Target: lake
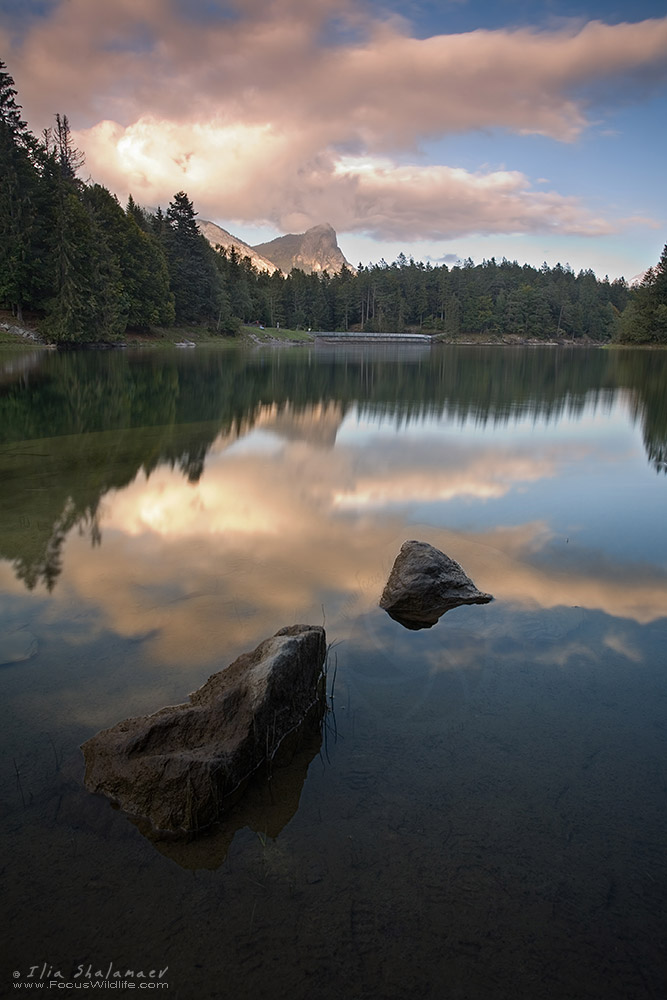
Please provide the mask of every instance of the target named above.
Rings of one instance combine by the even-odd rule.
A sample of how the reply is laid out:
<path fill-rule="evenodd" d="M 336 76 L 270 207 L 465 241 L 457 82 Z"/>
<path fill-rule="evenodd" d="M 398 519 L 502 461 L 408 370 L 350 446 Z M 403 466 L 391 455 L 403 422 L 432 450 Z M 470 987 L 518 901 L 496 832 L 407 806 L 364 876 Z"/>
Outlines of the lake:
<path fill-rule="evenodd" d="M 60 982 L 59 996 L 78 996 L 86 984 L 163 986 L 177 999 L 518 1000 L 657 1000 L 666 983 L 667 793 L 667 352 L 347 344 L 252 352 L 229 350 L 0 354 L 0 678 L 3 716 L 1 777 L 4 937 L 2 983 Z M 267 784 L 257 783 L 219 826 L 192 842 L 151 840 L 122 812 L 84 788 L 81 742 L 120 720 L 183 701 L 210 676 L 280 628 L 295 623 L 324 624 L 330 644 L 329 706 L 323 726 Z M 493 603 L 452 609 L 431 629 L 408 631 L 377 604 L 400 544 L 412 538 L 430 542 L 458 561 Z"/>

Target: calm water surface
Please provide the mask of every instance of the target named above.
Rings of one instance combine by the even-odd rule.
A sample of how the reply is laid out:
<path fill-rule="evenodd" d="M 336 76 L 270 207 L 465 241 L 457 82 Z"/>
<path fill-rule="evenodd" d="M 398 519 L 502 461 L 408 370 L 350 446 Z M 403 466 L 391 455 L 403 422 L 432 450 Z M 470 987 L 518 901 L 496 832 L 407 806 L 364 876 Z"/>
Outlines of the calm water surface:
<path fill-rule="evenodd" d="M 667 358 L 664 354 L 550 349 L 415 348 L 318 348 L 248 354 L 225 352 L 0 355 L 0 679 L 3 717 L 0 783 L 4 928 L 2 995 L 31 975 L 83 984 L 86 973 L 164 970 L 171 998 L 522 1000 L 654 1000 L 665 995 L 667 854 Z M 124 814 L 84 789 L 80 744 L 102 727 L 183 700 L 209 676 L 286 624 L 323 623 L 334 646 L 335 696 L 323 731 L 211 834 L 190 844 L 151 842 Z M 453 609 L 431 630 L 408 632 L 376 606 L 401 542 L 409 538 L 427 540 L 458 560 L 493 604 Z"/>

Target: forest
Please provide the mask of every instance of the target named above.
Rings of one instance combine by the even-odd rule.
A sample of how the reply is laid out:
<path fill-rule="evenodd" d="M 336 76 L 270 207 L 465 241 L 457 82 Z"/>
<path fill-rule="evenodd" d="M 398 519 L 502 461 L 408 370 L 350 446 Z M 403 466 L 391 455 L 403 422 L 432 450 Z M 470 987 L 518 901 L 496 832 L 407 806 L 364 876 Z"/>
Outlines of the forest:
<path fill-rule="evenodd" d="M 21 323 L 30 314 L 47 340 L 60 345 L 120 342 L 126 332 L 177 326 L 202 326 L 221 336 L 237 335 L 244 324 L 331 331 L 398 332 L 416 330 L 453 339 L 473 334 L 541 340 L 667 344 L 667 249 L 635 289 L 622 280 L 598 279 L 592 270 L 573 271 L 567 264 L 540 268 L 492 258 L 476 265 L 470 258 L 458 266 L 424 264 L 402 254 L 390 265 L 385 260 L 332 274 L 292 270 L 290 274 L 260 272 L 234 249 L 213 248 L 198 230 L 194 205 L 184 191 L 175 194 L 166 211 L 149 212 L 130 197 L 124 209 L 108 188 L 79 176 L 84 158 L 74 146 L 67 116 L 56 114 L 54 127 L 35 137 L 22 117 L 13 80 L 0 60 L 0 304 Z"/>

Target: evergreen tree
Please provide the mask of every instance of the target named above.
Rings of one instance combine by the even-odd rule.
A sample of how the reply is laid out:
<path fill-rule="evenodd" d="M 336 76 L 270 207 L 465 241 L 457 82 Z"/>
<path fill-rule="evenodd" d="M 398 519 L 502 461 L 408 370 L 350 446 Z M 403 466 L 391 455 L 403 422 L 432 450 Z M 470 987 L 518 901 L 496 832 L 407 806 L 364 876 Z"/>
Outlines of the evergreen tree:
<path fill-rule="evenodd" d="M 36 167 L 37 143 L 21 116 L 13 79 L 6 70 L 6 64 L 0 60 L 0 301 L 9 305 L 15 313 L 19 321 L 22 321 L 24 305 L 29 303 L 39 282 L 36 272 L 35 241 L 36 202 L 39 182 L 39 175 Z"/>
<path fill-rule="evenodd" d="M 214 326 L 217 321 L 221 304 L 221 281 L 215 258 L 215 252 L 198 228 L 193 205 L 185 192 L 181 191 L 175 195 L 166 214 L 165 244 L 169 269 L 171 289 L 174 295 L 176 322 L 208 322 Z"/>
<path fill-rule="evenodd" d="M 109 242 L 108 220 L 96 216 L 96 198 L 99 203 L 99 193 L 90 195 L 75 173 L 83 161 L 81 154 L 73 147 L 67 117 L 56 115 L 56 128 L 45 135 L 46 151 L 42 180 L 49 207 L 49 239 L 47 244 L 51 293 L 45 303 L 45 330 L 52 339 L 59 343 L 114 340 L 125 329 L 127 310 L 118 258 Z"/>
<path fill-rule="evenodd" d="M 285 325 L 286 317 L 284 303 L 284 298 L 286 283 L 282 272 L 278 271 L 274 271 L 264 283 L 264 295 L 267 312 L 266 318 L 269 325 L 274 328 L 280 324 Z"/>
<path fill-rule="evenodd" d="M 667 245 L 665 245 L 658 264 L 648 270 L 639 288 L 633 292 L 621 319 L 619 339 L 626 342 L 667 344 Z"/>
<path fill-rule="evenodd" d="M 169 278 L 165 254 L 158 241 L 151 235 L 140 228 L 136 221 L 136 213 L 142 211 L 135 206 L 136 211 L 124 212 L 116 197 L 101 185 L 95 184 L 85 189 L 85 197 L 117 263 L 121 277 L 125 326 L 146 330 L 151 324 L 169 325 L 174 319 L 173 300 L 169 288 Z"/>
<path fill-rule="evenodd" d="M 132 194 L 130 194 L 126 206 L 126 214 L 133 219 L 136 225 L 143 231 L 147 233 L 151 231 L 151 218 L 148 212 L 145 210 L 134 201 Z"/>
<path fill-rule="evenodd" d="M 335 302 L 335 328 L 348 331 L 353 320 L 355 299 L 354 276 L 349 268 L 343 265 L 340 272 L 333 279 Z"/>
<path fill-rule="evenodd" d="M 160 240 L 163 245 L 166 246 L 168 227 L 167 221 L 159 205 L 155 214 L 150 217 L 149 230 L 156 238 Z"/>
<path fill-rule="evenodd" d="M 75 186 L 81 184 L 77 177 L 78 172 L 85 162 L 84 154 L 72 145 L 71 131 L 67 115 L 55 114 L 56 124 L 54 129 L 47 133 L 47 146 L 51 145 L 58 164 L 61 177 L 66 181 Z"/>

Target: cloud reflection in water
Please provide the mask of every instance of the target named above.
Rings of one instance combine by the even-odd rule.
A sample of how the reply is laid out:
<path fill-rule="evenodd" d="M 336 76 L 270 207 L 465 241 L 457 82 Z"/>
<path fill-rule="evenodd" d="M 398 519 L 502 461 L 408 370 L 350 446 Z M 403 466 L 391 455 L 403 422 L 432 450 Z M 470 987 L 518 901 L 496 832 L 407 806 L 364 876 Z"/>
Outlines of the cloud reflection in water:
<path fill-rule="evenodd" d="M 101 515 L 102 551 L 95 551 L 75 535 L 68 541 L 64 577 L 82 601 L 96 604 L 108 627 L 125 636 L 154 632 L 149 648 L 154 659 L 198 664 L 210 660 L 221 643 L 236 650 L 290 621 L 326 619 L 333 628 L 375 606 L 399 543 L 409 536 L 422 537 L 458 560 L 481 588 L 493 593 L 499 601 L 525 607 L 548 608 L 578 606 L 645 623 L 667 613 L 667 575 L 657 567 L 613 561 L 573 543 L 566 551 L 545 520 L 484 531 L 450 531 L 427 524 L 418 529 L 403 509 L 416 499 L 450 499 L 464 496 L 489 497 L 521 488 L 526 483 L 555 477 L 566 464 L 596 461 L 595 440 L 583 440 L 574 452 L 565 441 L 533 456 L 522 441 L 514 448 L 479 437 L 475 446 L 452 446 L 444 428 L 437 446 L 426 449 L 407 447 L 401 433 L 393 434 L 393 448 L 384 436 L 381 449 L 357 446 L 348 432 L 343 444 L 335 444 L 335 426 L 341 415 L 330 409 L 305 411 L 292 421 L 289 412 L 267 408 L 240 437 L 220 437 L 211 450 L 199 482 L 189 483 L 179 471 L 162 466 L 147 477 L 141 472 L 126 489 L 106 494 Z"/>

